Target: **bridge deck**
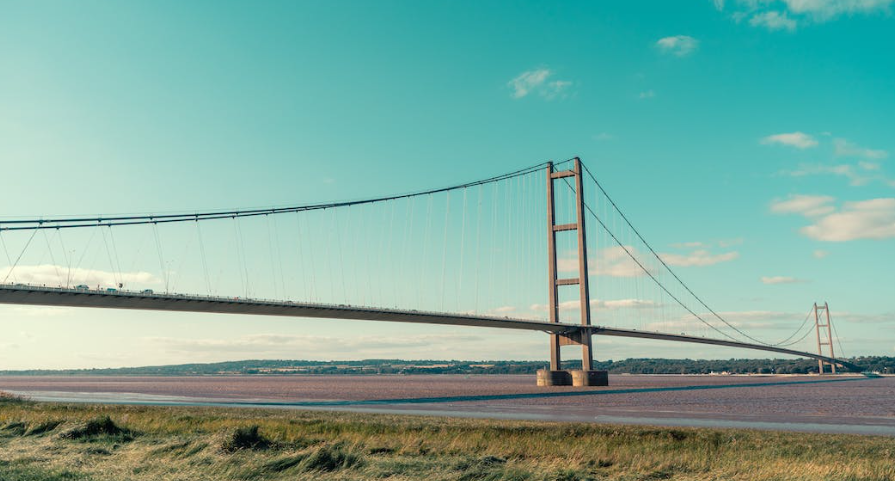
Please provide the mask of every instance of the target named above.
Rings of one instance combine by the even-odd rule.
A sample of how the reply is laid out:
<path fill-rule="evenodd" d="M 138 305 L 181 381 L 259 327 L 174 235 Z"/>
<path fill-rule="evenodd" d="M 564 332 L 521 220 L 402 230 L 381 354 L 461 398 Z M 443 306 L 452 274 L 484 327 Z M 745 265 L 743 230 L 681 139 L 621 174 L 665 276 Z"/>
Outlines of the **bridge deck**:
<path fill-rule="evenodd" d="M 835 363 L 854 371 L 862 371 L 861 367 L 844 361 L 816 354 L 776 347 L 692 336 L 594 326 L 585 326 L 510 318 L 394 309 L 262 300 L 170 294 L 142 293 L 123 291 L 114 292 L 19 285 L 0 285 L 0 304 L 57 306 L 236 314 L 383 321 L 528 330 L 550 333 L 567 334 L 585 330 L 592 334 L 706 344 L 760 350 L 811 358 Z"/>

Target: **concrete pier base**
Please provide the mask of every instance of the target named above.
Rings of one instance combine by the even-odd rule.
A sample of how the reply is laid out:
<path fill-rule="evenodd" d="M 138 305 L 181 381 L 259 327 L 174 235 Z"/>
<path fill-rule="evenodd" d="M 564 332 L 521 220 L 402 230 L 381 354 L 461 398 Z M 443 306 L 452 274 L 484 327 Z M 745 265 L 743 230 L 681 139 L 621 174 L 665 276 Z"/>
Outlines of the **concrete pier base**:
<path fill-rule="evenodd" d="M 565 370 L 553 371 L 546 369 L 537 370 L 537 386 L 541 387 L 560 386 L 575 386 L 579 387 L 590 386 L 608 386 L 608 371 L 600 370 Z"/>
<path fill-rule="evenodd" d="M 572 385 L 572 377 L 569 371 L 560 370 L 556 371 L 545 369 L 537 370 L 537 386 L 541 387 L 558 386 L 567 386 Z"/>
<path fill-rule="evenodd" d="M 608 386 L 608 371 L 602 370 L 570 370 L 573 387 L 574 386 Z"/>

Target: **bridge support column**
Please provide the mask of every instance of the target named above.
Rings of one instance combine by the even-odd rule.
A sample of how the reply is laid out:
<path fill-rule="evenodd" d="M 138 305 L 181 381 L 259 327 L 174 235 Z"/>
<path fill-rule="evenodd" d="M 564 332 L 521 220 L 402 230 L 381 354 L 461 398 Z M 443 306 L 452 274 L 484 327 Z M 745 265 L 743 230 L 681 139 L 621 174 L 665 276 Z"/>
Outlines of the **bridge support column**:
<path fill-rule="evenodd" d="M 608 381 L 605 371 L 593 371 L 592 335 L 588 329 L 591 323 L 585 224 L 585 208 L 583 188 L 583 169 L 580 159 L 576 157 L 573 161 L 573 169 L 555 172 L 553 162 L 547 164 L 547 208 L 548 246 L 549 322 L 558 324 L 560 315 L 558 297 L 558 286 L 578 286 L 581 329 L 565 334 L 550 334 L 550 369 L 538 371 L 538 386 L 573 385 L 578 386 L 607 385 Z M 576 230 L 578 249 L 578 277 L 559 279 L 557 273 L 556 232 Z M 561 179 L 576 192 L 576 223 L 556 225 L 554 185 L 555 179 Z M 561 350 L 562 345 L 579 345 L 582 349 L 582 369 L 575 371 L 562 371 Z M 572 176 L 572 183 L 565 179 Z"/>

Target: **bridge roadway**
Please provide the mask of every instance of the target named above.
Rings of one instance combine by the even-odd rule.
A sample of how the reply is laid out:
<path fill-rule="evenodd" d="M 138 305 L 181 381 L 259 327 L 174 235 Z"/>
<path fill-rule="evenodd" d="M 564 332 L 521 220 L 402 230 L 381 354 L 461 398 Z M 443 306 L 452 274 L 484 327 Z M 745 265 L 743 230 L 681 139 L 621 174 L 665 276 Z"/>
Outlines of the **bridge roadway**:
<path fill-rule="evenodd" d="M 511 318 L 395 309 L 234 298 L 121 291 L 107 291 L 44 287 L 16 284 L 12 285 L 0 285 L 0 304 L 56 306 L 166 311 L 258 315 L 380 321 L 512 329 L 572 335 L 585 331 L 597 335 L 624 337 L 695 343 L 760 350 L 815 359 L 834 363 L 856 372 L 863 370 L 860 366 L 841 360 L 812 353 L 770 346 L 692 336 L 594 326 L 586 326 Z"/>

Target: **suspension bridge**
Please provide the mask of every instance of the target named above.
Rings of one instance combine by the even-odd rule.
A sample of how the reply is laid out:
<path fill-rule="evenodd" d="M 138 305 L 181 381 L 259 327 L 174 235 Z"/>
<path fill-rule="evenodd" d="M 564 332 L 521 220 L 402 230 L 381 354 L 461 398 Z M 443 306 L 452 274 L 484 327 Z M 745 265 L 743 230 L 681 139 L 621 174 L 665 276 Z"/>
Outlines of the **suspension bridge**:
<path fill-rule="evenodd" d="M 593 370 L 593 335 L 648 339 L 752 349 L 817 359 L 821 374 L 826 366 L 861 371 L 860 367 L 834 356 L 834 328 L 827 305 L 815 305 L 802 322 L 781 322 L 778 328 L 792 333 L 773 343 L 756 337 L 739 322 L 712 308 L 672 268 L 683 264 L 679 254 L 660 253 L 648 243 L 584 163 L 577 158 L 548 162 L 498 176 L 452 186 L 383 197 L 292 206 L 167 213 L 0 219 L 0 243 L 7 266 L 0 268 L 0 303 L 8 304 L 303 317 L 325 320 L 366 320 L 537 331 L 548 335 L 550 367 L 538 374 L 539 385 L 606 385 L 606 372 Z M 580 346 L 582 369 L 562 370 L 563 346 Z M 803 346 L 816 333 L 817 353 Z"/>

